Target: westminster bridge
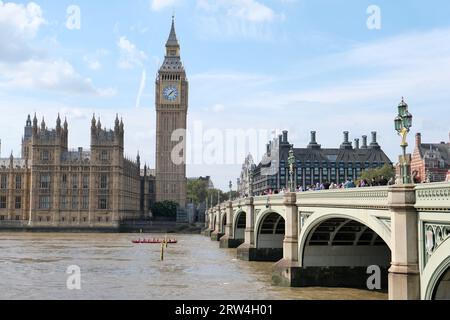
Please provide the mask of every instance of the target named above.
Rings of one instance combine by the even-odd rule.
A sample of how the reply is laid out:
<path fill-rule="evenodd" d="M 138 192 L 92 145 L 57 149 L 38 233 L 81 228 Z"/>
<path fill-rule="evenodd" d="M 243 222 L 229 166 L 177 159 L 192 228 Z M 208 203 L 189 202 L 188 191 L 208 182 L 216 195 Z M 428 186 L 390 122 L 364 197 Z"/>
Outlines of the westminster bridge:
<path fill-rule="evenodd" d="M 381 276 L 382 289 L 387 289 L 391 300 L 436 299 L 450 299 L 450 183 L 431 184 L 316 191 L 246 198 L 220 204 L 208 210 L 205 234 L 220 243 L 220 248 L 237 248 L 238 259 L 253 261 L 275 261 L 272 279 L 273 285 L 300 287 L 309 286 L 366 288 L 371 268 L 376 267 Z"/>

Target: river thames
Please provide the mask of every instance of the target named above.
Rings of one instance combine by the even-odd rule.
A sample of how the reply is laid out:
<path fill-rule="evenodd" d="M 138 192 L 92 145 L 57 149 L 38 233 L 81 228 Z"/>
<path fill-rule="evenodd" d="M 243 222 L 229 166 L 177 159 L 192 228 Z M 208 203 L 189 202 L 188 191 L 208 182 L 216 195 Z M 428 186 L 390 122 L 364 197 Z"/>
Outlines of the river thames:
<path fill-rule="evenodd" d="M 160 262 L 160 245 L 135 245 L 130 242 L 140 236 L 133 234 L 74 234 L 0 233 L 0 299 L 53 300 L 116 300 L 251 300 L 277 300 L 346 299 L 387 299 L 387 294 L 352 289 L 304 288 L 279 288 L 271 285 L 271 269 L 274 263 L 247 262 L 236 260 L 236 250 L 224 250 L 218 248 L 218 244 L 201 235 L 171 235 L 179 240 L 179 244 L 170 245 L 165 254 L 165 260 Z M 79 266 L 81 270 L 81 290 L 68 290 L 66 284 L 68 277 L 67 268 L 73 265 Z M 147 239 L 153 235 L 145 235 Z"/>

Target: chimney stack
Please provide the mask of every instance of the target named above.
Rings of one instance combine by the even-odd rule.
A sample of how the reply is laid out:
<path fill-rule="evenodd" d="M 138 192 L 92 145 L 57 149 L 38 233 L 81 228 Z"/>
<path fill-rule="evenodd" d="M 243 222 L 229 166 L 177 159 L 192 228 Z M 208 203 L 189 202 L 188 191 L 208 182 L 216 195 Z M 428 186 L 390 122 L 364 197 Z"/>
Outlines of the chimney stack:
<path fill-rule="evenodd" d="M 362 137 L 362 145 L 361 149 L 366 149 L 368 148 L 367 141 L 367 136 L 365 135 L 363 136 Z"/>
<path fill-rule="evenodd" d="M 355 149 L 359 150 L 360 148 L 360 140 L 359 139 L 355 139 Z"/>
<path fill-rule="evenodd" d="M 309 149 L 320 149 L 321 147 L 322 146 L 318 144 L 316 138 L 316 131 L 311 131 L 311 140 L 308 146 Z"/>
<path fill-rule="evenodd" d="M 373 149 L 380 149 L 380 147 L 377 141 L 377 133 L 378 132 L 374 131 L 370 134 L 372 134 L 372 141 L 370 145 L 370 148 Z"/>
<path fill-rule="evenodd" d="M 282 142 L 284 144 L 288 144 L 288 131 L 283 131 L 283 135 Z"/>
<path fill-rule="evenodd" d="M 422 140 L 421 133 L 417 133 L 416 136 L 415 143 L 416 141 L 416 147 L 420 147 L 421 143 L 422 145 Z"/>
<path fill-rule="evenodd" d="M 352 143 L 349 140 L 349 133 L 350 132 L 346 131 L 342 134 L 344 134 L 344 140 L 342 144 L 341 145 L 341 149 L 353 149 Z"/>
<path fill-rule="evenodd" d="M 316 131 L 312 131 L 311 134 L 311 144 L 315 144 L 317 143 L 316 138 Z"/>

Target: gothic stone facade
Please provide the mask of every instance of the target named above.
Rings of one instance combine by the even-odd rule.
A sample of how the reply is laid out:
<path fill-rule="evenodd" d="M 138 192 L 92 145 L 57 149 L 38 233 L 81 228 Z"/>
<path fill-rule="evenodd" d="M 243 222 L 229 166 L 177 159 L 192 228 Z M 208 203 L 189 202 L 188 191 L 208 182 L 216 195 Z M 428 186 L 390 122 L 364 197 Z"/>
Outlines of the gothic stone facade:
<path fill-rule="evenodd" d="M 242 197 L 247 197 L 251 195 L 252 193 L 252 188 L 251 183 L 252 185 L 251 176 L 252 172 L 255 170 L 256 166 L 253 159 L 252 155 L 249 154 L 246 158 L 244 164 L 242 165 L 241 174 L 237 181 L 237 190 L 241 198 Z"/>
<path fill-rule="evenodd" d="M 169 38 L 166 44 L 166 54 L 165 59 L 159 71 L 156 81 L 156 116 L 157 120 L 156 129 L 156 199 L 158 202 L 168 200 L 177 202 L 181 208 L 185 208 L 186 202 L 186 187 L 187 183 L 186 174 L 186 138 L 185 133 L 187 126 L 188 94 L 188 83 L 183 65 L 180 58 L 180 46 L 177 39 L 174 22 L 173 20 Z M 172 135 L 177 132 L 181 133 L 179 134 L 174 142 Z"/>
<path fill-rule="evenodd" d="M 0 159 L 0 221 L 39 227 L 117 227 L 123 220 L 136 218 L 143 214 L 141 206 L 141 183 L 140 160 L 132 161 L 124 158 L 124 124 L 116 117 L 114 130 L 102 129 L 100 119 L 92 118 L 91 129 L 91 147 L 88 152 L 81 148 L 72 151 L 68 149 L 68 125 L 66 120 L 62 126 L 59 116 L 56 122 L 56 129 L 48 129 L 43 119 L 39 127 L 36 115 L 32 123 L 28 115 L 22 145 L 22 158 Z M 146 181 L 151 180 L 147 176 Z"/>
<path fill-rule="evenodd" d="M 294 183 L 296 188 L 302 187 L 304 191 L 309 186 L 319 183 L 333 182 L 338 184 L 343 183 L 348 179 L 355 180 L 359 179 L 363 170 L 382 167 L 387 164 L 392 165 L 390 160 L 377 142 L 377 133 L 372 131 L 372 142 L 368 145 L 366 136 L 362 136 L 362 146 L 359 139 L 355 139 L 354 145 L 349 140 L 349 132 L 344 132 L 344 140 L 339 148 L 323 148 L 316 140 L 316 133 L 314 130 L 311 134 L 311 141 L 306 148 L 293 148 L 296 161 L 294 176 Z M 261 162 L 253 171 L 253 195 L 261 195 L 270 190 L 280 190 L 289 188 L 289 178 L 288 159 L 289 151 L 293 145 L 288 142 L 288 132 L 284 131 L 282 135 L 270 142 L 267 146 L 267 151 Z"/>

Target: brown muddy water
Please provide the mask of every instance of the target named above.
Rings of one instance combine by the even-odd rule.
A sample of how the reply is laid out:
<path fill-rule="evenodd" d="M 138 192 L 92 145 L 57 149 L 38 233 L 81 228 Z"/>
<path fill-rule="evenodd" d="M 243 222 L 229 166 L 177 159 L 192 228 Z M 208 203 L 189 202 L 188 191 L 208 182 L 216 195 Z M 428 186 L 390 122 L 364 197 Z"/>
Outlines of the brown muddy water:
<path fill-rule="evenodd" d="M 236 260 L 236 250 L 224 250 L 218 248 L 218 243 L 199 235 L 177 235 L 178 244 L 169 246 L 165 254 L 165 260 L 160 262 L 160 245 L 135 245 L 130 242 L 140 236 L 131 234 L 76 234 L 0 233 L 0 299 L 5 300 L 29 299 L 76 300 L 80 299 L 95 300 L 129 299 L 148 300 L 284 300 L 339 299 L 388 299 L 386 294 L 353 289 L 329 288 L 279 288 L 271 285 L 271 269 L 274 263 L 248 262 Z M 66 272 L 69 266 L 78 265 L 81 270 L 81 290 L 69 290 L 66 283 L 69 276 Z M 160 236 L 145 235 L 146 239 Z"/>

